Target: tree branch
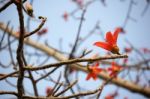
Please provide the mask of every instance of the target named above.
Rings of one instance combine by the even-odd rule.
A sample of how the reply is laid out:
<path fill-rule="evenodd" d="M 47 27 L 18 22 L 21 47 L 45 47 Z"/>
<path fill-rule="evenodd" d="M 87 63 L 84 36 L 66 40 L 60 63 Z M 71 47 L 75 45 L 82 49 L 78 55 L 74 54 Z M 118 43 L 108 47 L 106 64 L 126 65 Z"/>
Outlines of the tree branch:
<path fill-rule="evenodd" d="M 69 59 L 66 57 L 61 53 L 55 49 L 49 46 L 49 47 L 46 46 L 42 44 L 37 42 L 30 39 L 23 41 L 28 45 L 40 50 L 41 51 L 45 53 L 50 56 L 52 56 L 56 59 L 60 61 L 64 61 Z M 126 80 L 120 79 L 122 78 L 116 78 L 118 79 L 114 79 L 113 78 L 112 83 L 124 88 L 136 93 L 138 93 L 145 96 L 150 97 L 150 88 L 146 87 L 147 88 L 143 88 L 143 87 L 136 84 L 128 81 Z M 80 64 L 73 64 L 71 65 L 73 68 L 77 68 L 76 69 L 84 72 L 88 72 L 89 71 Z M 105 80 L 110 79 L 109 75 L 105 74 L 107 73 L 102 72 L 99 74 L 99 78 L 101 78 Z M 17 38 L 17 34 L 16 36 L 15 32 L 11 32 L 9 28 L 8 28 L 6 32 Z M 4 31 L 6 29 L 6 25 L 5 25 L 1 23 L 0 24 L 0 29 L 2 29 Z"/>
<path fill-rule="evenodd" d="M 27 66 L 23 68 L 27 70 L 33 70 L 31 71 L 35 70 L 39 70 L 46 69 L 52 67 L 64 65 L 71 64 L 79 62 L 91 62 L 104 60 L 108 59 L 106 60 L 110 59 L 125 58 L 129 57 L 126 55 L 113 55 L 111 56 L 107 56 L 95 58 L 94 59 L 92 58 L 79 58 L 67 60 L 56 63 L 46 65 L 38 67 L 35 67 Z"/>

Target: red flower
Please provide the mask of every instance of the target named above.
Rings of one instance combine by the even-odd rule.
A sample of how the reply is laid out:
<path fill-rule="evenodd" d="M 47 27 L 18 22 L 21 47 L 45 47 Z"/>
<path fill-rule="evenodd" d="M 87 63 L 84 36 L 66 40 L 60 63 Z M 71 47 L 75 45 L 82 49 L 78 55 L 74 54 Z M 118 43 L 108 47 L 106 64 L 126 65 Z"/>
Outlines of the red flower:
<path fill-rule="evenodd" d="M 47 33 L 48 31 L 48 29 L 46 28 L 41 29 L 40 32 L 39 30 L 37 34 L 40 36 Z"/>
<path fill-rule="evenodd" d="M 126 59 L 123 59 L 123 63 L 126 64 L 127 64 L 128 60 L 128 58 L 124 58 Z"/>
<path fill-rule="evenodd" d="M 80 7 L 81 7 L 82 9 L 83 5 L 84 0 L 71 0 L 74 2 Z"/>
<path fill-rule="evenodd" d="M 63 17 L 66 22 L 68 19 L 68 13 L 66 12 L 64 12 Z"/>
<path fill-rule="evenodd" d="M 70 68 L 69 71 L 70 75 L 71 74 L 77 70 L 74 68 Z"/>
<path fill-rule="evenodd" d="M 126 97 L 125 95 L 124 99 L 128 99 L 127 95 Z"/>
<path fill-rule="evenodd" d="M 109 94 L 106 96 L 105 95 L 105 99 L 114 99 L 117 95 L 118 97 L 118 92 L 113 92 L 115 93 Z"/>
<path fill-rule="evenodd" d="M 117 28 L 114 33 L 113 35 L 111 32 L 107 32 L 106 35 L 106 42 L 100 42 L 102 41 L 96 42 L 93 44 L 104 49 L 110 51 L 115 54 L 120 54 L 119 51 L 119 49 L 117 45 L 117 40 L 119 32 L 121 32 L 121 29 L 119 28 Z"/>
<path fill-rule="evenodd" d="M 127 53 L 131 53 L 132 49 L 132 48 L 127 47 L 123 49 L 125 50 L 124 51 Z"/>
<path fill-rule="evenodd" d="M 150 49 L 146 48 L 142 48 L 142 51 L 146 54 L 150 53 Z"/>
<path fill-rule="evenodd" d="M 100 68 L 98 68 L 99 64 L 99 62 L 96 62 L 96 63 L 89 67 L 89 73 L 86 78 L 86 80 L 90 80 L 88 79 L 93 78 L 95 81 L 97 79 L 97 75 L 103 70 Z"/>
<path fill-rule="evenodd" d="M 52 94 L 53 90 L 53 88 L 48 86 L 47 88 L 46 86 L 46 94 L 47 96 Z"/>
<path fill-rule="evenodd" d="M 107 95 L 107 97 L 106 95 L 104 99 L 114 99 L 114 97 L 110 95 Z"/>
<path fill-rule="evenodd" d="M 83 5 L 83 0 L 76 0 L 76 2 L 81 8 Z"/>
<path fill-rule="evenodd" d="M 110 71 L 110 77 L 117 77 L 117 73 L 122 70 L 122 67 L 117 65 L 115 62 L 112 62 L 112 64 L 110 68 L 108 68 L 108 71 Z"/>

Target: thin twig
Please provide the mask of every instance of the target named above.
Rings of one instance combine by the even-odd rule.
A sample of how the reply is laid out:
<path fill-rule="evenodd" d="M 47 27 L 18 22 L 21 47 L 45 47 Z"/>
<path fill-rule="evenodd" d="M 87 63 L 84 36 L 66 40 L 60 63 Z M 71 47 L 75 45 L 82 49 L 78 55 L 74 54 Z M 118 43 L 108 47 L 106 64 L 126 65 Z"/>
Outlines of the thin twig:
<path fill-rule="evenodd" d="M 7 29 L 10 23 L 10 20 L 7 24 L 5 31 L 4 30 L 3 35 L 0 42 L 0 51 L 1 49 L 2 43 L 4 39 L 6 32 Z"/>
<path fill-rule="evenodd" d="M 8 47 L 11 59 L 12 64 L 14 67 L 12 68 L 16 69 L 15 65 L 16 67 L 16 65 L 14 61 L 12 50 L 11 46 L 10 43 L 11 45 L 10 40 L 10 34 L 8 34 Z M 13 31 L 13 28 L 10 30 Z"/>
<path fill-rule="evenodd" d="M 36 83 L 43 79 L 44 78 L 45 78 L 55 71 L 56 70 L 59 68 L 57 67 L 55 68 L 48 73 L 42 76 L 35 81 Z"/>
<path fill-rule="evenodd" d="M 58 87 L 61 77 L 61 72 L 57 80 L 57 81 L 54 86 L 52 90 L 52 93 L 50 94 L 48 94 L 48 96 L 52 95 L 53 97 L 58 90 L 57 89 L 57 85 Z M 60 83 L 61 86 L 63 83 Z"/>
<path fill-rule="evenodd" d="M 29 76 L 30 79 L 32 83 L 35 96 L 38 96 L 37 86 L 33 76 L 31 72 L 31 71 L 28 70 Z M 22 58 L 24 62 L 25 65 L 27 65 L 26 58 L 25 60 L 24 52 L 22 52 Z"/>
<path fill-rule="evenodd" d="M 67 87 L 67 88 L 60 92 L 55 95 L 57 97 L 62 94 L 64 93 L 71 88 L 77 83 L 77 80 L 76 80 L 71 84 Z"/>
<path fill-rule="evenodd" d="M 11 0 L 9 1 L 0 8 L 0 12 L 1 12 L 11 5 L 12 3 L 13 5 L 13 1 Z"/>
<path fill-rule="evenodd" d="M 47 19 L 48 18 L 42 18 L 42 22 L 41 23 L 38 27 L 39 28 L 37 28 L 33 31 L 25 35 L 24 38 L 28 37 L 34 34 L 40 30 L 43 26 L 45 23 Z"/>
<path fill-rule="evenodd" d="M 109 59 L 125 58 L 129 57 L 126 55 L 113 55 L 111 56 L 107 56 L 95 58 L 80 58 L 72 59 L 64 61 L 63 61 L 56 63 L 46 65 L 39 67 L 35 67 L 27 66 L 23 68 L 27 70 L 33 70 L 31 71 L 38 70 L 47 69 L 48 68 L 58 66 L 69 64 L 71 64 L 79 62 L 91 62 L 104 60 Z"/>
<path fill-rule="evenodd" d="M 7 77 L 11 77 L 13 75 L 18 73 L 18 71 L 17 71 L 7 74 L 0 78 L 0 80 L 6 79 Z"/>
<path fill-rule="evenodd" d="M 0 95 L 3 95 L 8 94 L 18 96 L 18 94 L 16 92 L 12 91 L 0 91 Z"/>

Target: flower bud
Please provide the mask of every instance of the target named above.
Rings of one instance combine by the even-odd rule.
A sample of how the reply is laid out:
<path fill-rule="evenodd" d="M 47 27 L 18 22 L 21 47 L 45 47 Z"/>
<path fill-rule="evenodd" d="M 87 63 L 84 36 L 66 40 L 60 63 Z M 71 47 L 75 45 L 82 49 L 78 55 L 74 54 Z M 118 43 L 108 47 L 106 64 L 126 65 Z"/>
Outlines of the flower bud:
<path fill-rule="evenodd" d="M 52 94 L 53 90 L 53 88 L 49 86 L 47 87 L 46 88 L 46 94 L 47 96 Z"/>
<path fill-rule="evenodd" d="M 28 14 L 32 17 L 33 17 L 33 7 L 32 6 L 28 1 L 25 5 L 26 10 Z"/>
<path fill-rule="evenodd" d="M 119 51 L 119 47 L 116 45 L 115 44 L 112 48 L 111 52 L 115 54 L 116 54 L 120 55 Z"/>

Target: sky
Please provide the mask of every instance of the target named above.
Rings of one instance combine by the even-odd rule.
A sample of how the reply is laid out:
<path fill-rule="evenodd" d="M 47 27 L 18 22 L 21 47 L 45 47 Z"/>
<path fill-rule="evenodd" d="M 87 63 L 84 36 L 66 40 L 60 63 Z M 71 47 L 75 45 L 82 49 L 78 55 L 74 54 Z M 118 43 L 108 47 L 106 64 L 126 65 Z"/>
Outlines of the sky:
<path fill-rule="evenodd" d="M 66 12 L 71 13 L 78 6 L 70 0 L 34 0 L 33 6 L 35 18 L 38 19 L 38 16 L 43 16 L 48 18 L 44 26 L 44 27 L 48 28 L 48 33 L 40 38 L 39 42 L 44 43 L 46 39 L 50 46 L 55 48 L 59 48 L 59 40 L 62 39 L 62 51 L 70 53 L 71 49 L 69 45 L 72 44 L 75 40 L 79 25 L 80 20 L 76 20 L 69 16 L 66 22 L 62 17 L 63 13 Z M 129 5 L 131 0 L 106 0 L 106 7 L 98 0 L 88 6 L 87 10 L 85 14 L 85 20 L 83 23 L 81 30 L 81 37 L 86 36 L 93 28 L 95 24 L 99 21 L 100 23 L 101 30 L 104 34 L 108 31 L 114 31 L 115 28 L 119 26 L 123 26 L 128 11 Z M 135 47 L 140 48 L 144 47 L 149 48 L 150 38 L 149 40 L 150 34 L 150 18 L 149 20 L 150 14 L 150 9 L 148 8 L 144 14 L 145 15 L 141 15 L 146 5 L 146 0 L 133 0 L 135 3 L 132 8 L 130 15 L 130 17 L 135 19 L 137 21 L 129 20 L 125 27 L 126 34 L 119 34 L 118 44 L 122 53 L 124 47 L 128 46 L 124 39 L 128 39 Z M 4 22 L 6 24 L 9 20 L 12 27 L 17 31 L 19 26 L 18 23 L 18 17 L 15 5 L 12 5 L 4 11 L 0 13 L 0 22 Z M 76 54 L 79 55 L 83 49 L 93 50 L 92 54 L 94 53 L 98 53 L 102 56 L 105 52 L 105 51 L 94 46 L 93 47 L 93 42 L 103 40 L 100 34 L 99 35 L 100 31 L 96 31 L 95 35 L 91 35 L 91 37 L 82 44 Z M 80 80 L 79 82 L 81 86 L 85 88 L 92 89 L 98 87 L 103 81 L 99 80 L 95 82 L 92 80 L 85 82 L 86 74 L 80 73 Z M 119 88 L 119 96 L 115 99 L 119 99 L 127 96 L 131 99 L 135 98 L 142 99 L 147 99 L 140 95 L 131 93 L 124 89 Z M 53 83 L 49 82 L 41 81 L 43 82 L 38 83 L 38 87 L 40 95 L 45 95 L 45 89 L 47 85 L 53 86 Z M 108 85 L 104 89 L 102 93 L 101 99 L 110 92 L 112 92 L 117 89 L 116 86 Z M 30 30 L 34 30 L 40 23 L 31 18 L 31 23 Z M 0 53 L 0 61 L 7 62 L 3 57 L 8 55 L 9 58 L 8 52 L 4 51 Z M 6 89 L 6 90 L 10 89 L 8 85 L 1 81 L 0 82 L 1 89 Z M 25 79 L 24 83 L 28 85 L 27 90 L 32 91 L 31 85 L 29 81 Z M 63 67 L 51 76 L 53 77 L 57 77 L 59 72 L 63 69 Z M 74 16 L 80 17 L 82 12 L 80 9 Z M 35 40 L 39 39 L 36 34 L 31 37 L 34 41 Z M 7 72 L 11 72 L 0 68 L 0 73 Z M 32 58 L 31 63 L 36 64 L 36 59 Z M 27 15 L 24 12 L 25 18 L 25 27 L 26 25 Z M 12 48 L 17 49 L 16 42 Z M 28 47 L 27 51 L 35 51 Z M 6 96 L 0 96 L 0 98 L 9 98 Z M 47 63 L 56 61 L 52 59 Z M 90 0 L 84 0 L 84 2 L 88 2 Z M 15 90 L 12 87 L 11 90 Z M 10 81 L 15 82 L 10 79 Z"/>

